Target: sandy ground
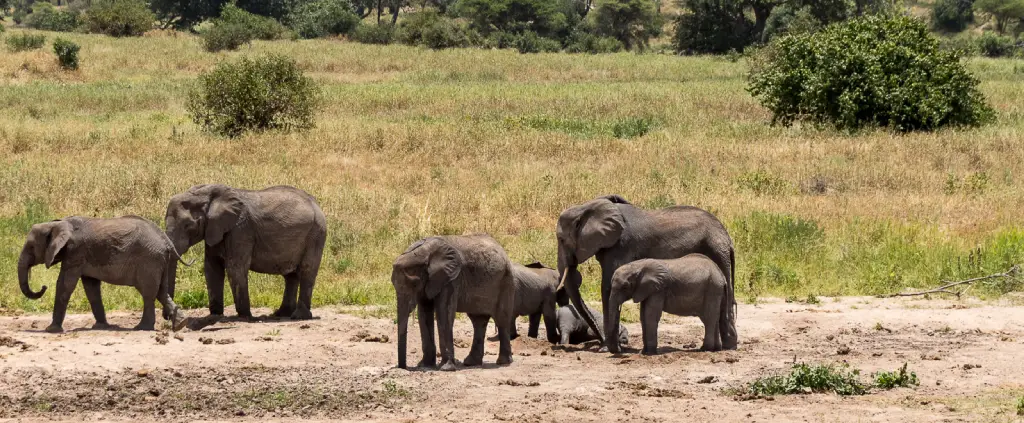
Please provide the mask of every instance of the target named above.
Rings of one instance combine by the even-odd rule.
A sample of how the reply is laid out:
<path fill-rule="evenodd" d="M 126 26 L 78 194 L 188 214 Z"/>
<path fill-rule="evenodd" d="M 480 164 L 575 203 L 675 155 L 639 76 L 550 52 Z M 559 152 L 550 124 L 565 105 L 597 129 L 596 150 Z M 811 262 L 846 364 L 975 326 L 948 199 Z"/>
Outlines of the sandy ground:
<path fill-rule="evenodd" d="M 396 368 L 396 327 L 390 320 L 359 317 L 329 309 L 314 310 L 317 320 L 240 322 L 231 319 L 181 332 L 91 331 L 92 315 L 69 315 L 63 335 L 44 334 L 48 314 L 0 317 L 0 421 L 521 421 L 526 422 L 557 421 L 1018 421 L 1016 402 L 1024 393 L 1024 307 L 993 303 L 859 298 L 825 299 L 818 305 L 773 301 L 739 307 L 740 350 L 711 354 L 694 350 L 703 332 L 698 319 L 666 316 L 661 325 L 659 356 L 633 354 L 611 355 L 597 352 L 596 345 L 559 348 L 540 340 L 521 338 L 513 342 L 515 364 L 495 367 L 497 342 L 488 342 L 484 368 L 462 368 L 456 372 L 408 371 Z M 862 381 L 875 371 L 896 369 L 905 362 L 919 376 L 922 385 L 852 397 L 817 394 L 754 398 L 737 394 L 737 390 L 758 377 L 788 369 L 793 362 L 846 363 L 862 370 Z M 462 319 L 456 325 L 457 358 L 467 355 L 472 325 Z M 138 322 L 139 314 L 113 313 L 109 321 L 126 329 Z M 410 363 L 418 362 L 418 331 L 412 325 Z M 628 324 L 633 348 L 640 345 L 640 325 Z M 518 322 L 520 333 L 526 333 L 526 323 Z"/>

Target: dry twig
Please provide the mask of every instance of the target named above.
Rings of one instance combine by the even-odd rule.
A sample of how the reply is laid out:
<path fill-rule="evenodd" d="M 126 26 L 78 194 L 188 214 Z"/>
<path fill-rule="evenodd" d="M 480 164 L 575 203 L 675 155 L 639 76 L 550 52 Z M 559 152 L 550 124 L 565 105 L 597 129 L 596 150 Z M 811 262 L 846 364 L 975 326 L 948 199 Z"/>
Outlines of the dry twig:
<path fill-rule="evenodd" d="M 904 297 L 924 295 L 936 293 L 942 293 L 954 295 L 959 299 L 963 293 L 970 289 L 972 283 L 980 281 L 1001 278 L 1012 277 L 1021 271 L 1020 265 L 1015 265 L 1006 271 L 985 276 L 959 281 L 952 282 L 948 281 L 942 281 L 947 283 L 937 288 L 919 292 L 903 293 L 896 293 L 877 296 L 881 298 Z M 951 290 L 951 288 L 962 285 L 970 285 L 962 290 Z"/>

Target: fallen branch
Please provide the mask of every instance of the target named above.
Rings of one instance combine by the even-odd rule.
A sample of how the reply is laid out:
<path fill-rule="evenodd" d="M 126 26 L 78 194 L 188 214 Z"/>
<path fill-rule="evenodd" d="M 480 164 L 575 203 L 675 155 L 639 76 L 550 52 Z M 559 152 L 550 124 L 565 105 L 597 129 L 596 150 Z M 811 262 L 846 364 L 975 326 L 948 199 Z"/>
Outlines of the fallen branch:
<path fill-rule="evenodd" d="M 967 291 L 972 283 L 980 281 L 1001 278 L 1012 277 L 1021 271 L 1020 265 L 1015 265 L 1006 271 L 985 276 L 973 278 L 961 281 L 949 282 L 951 281 L 944 281 L 946 284 L 936 288 L 920 292 L 902 293 L 896 293 L 883 295 L 879 295 L 878 298 L 907 297 L 925 295 L 936 293 L 942 293 L 954 295 L 959 299 L 963 293 Z M 950 290 L 950 288 L 962 285 L 970 285 L 962 290 Z"/>

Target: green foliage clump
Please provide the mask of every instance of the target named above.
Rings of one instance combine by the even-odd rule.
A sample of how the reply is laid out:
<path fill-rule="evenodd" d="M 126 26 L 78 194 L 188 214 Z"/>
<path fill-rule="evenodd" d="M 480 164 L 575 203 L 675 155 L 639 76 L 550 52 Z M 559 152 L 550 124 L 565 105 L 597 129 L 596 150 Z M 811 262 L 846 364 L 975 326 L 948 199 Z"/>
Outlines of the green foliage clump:
<path fill-rule="evenodd" d="M 47 1 L 37 1 L 32 6 L 32 13 L 26 16 L 24 20 L 25 25 L 31 28 L 50 31 L 67 32 L 74 31 L 81 23 L 78 13 L 70 10 L 57 10 L 55 6 Z"/>
<path fill-rule="evenodd" d="M 1019 54 L 1021 50 L 1012 37 L 995 34 L 990 32 L 986 32 L 979 36 L 975 39 L 976 45 L 976 51 L 980 54 L 987 57 L 1013 57 Z"/>
<path fill-rule="evenodd" d="M 1014 24 L 1014 22 L 1019 22 L 1024 19 L 1024 0 L 975 0 L 973 7 L 984 12 L 992 19 L 995 20 L 997 32 L 1002 34 L 1008 32 Z"/>
<path fill-rule="evenodd" d="M 280 38 L 285 31 L 285 27 L 273 19 L 253 14 L 239 8 L 233 4 L 227 4 L 223 9 L 220 17 L 213 20 L 212 26 L 202 32 L 205 47 L 207 51 L 214 52 L 225 50 L 237 50 L 241 45 L 249 43 L 254 39 L 269 40 Z"/>
<path fill-rule="evenodd" d="M 650 39 L 660 35 L 664 23 L 652 0 L 601 0 L 594 11 L 594 23 L 597 35 L 615 38 L 621 42 L 627 49 L 647 49 Z"/>
<path fill-rule="evenodd" d="M 318 38 L 332 35 L 349 34 L 359 26 L 360 18 L 353 12 L 351 4 L 345 0 L 314 0 L 301 3 L 288 15 L 288 24 L 301 38 Z"/>
<path fill-rule="evenodd" d="M 358 25 L 351 35 L 352 40 L 360 43 L 386 45 L 395 42 L 397 35 L 396 26 L 388 23 L 383 23 L 375 25 Z"/>
<path fill-rule="evenodd" d="M 58 37 L 54 42 L 53 47 L 58 60 L 59 65 L 64 69 L 69 70 L 77 70 L 79 66 L 79 60 L 78 55 L 80 48 L 80 46 L 70 41 Z"/>
<path fill-rule="evenodd" d="M 8 36 L 5 41 L 9 51 L 14 52 L 33 50 L 41 48 L 44 45 L 46 37 L 40 34 L 22 33 Z"/>
<path fill-rule="evenodd" d="M 848 130 L 877 125 L 891 128 L 897 131 L 930 130 L 946 126 L 977 126 L 993 120 L 994 112 L 978 88 L 979 81 L 968 72 L 955 53 L 944 51 L 922 22 L 908 16 L 870 16 L 836 24 L 815 33 L 783 36 L 773 41 L 754 62 L 750 73 L 748 91 L 773 113 L 772 124 L 789 125 L 799 119 Z"/>
<path fill-rule="evenodd" d="M 855 369 L 848 371 L 845 366 L 841 367 L 830 365 L 810 365 L 802 363 L 793 366 L 789 375 L 774 375 L 758 379 L 751 383 L 748 388 L 750 393 L 757 396 L 768 396 L 830 392 L 840 395 L 862 395 L 867 393 L 868 388 L 858 381 L 859 370 Z"/>
<path fill-rule="evenodd" d="M 88 9 L 86 15 L 86 23 L 89 32 L 105 34 L 116 37 L 135 36 L 140 36 L 151 29 L 156 19 L 155 15 L 149 9 L 144 1 L 140 0 L 95 0 Z"/>
<path fill-rule="evenodd" d="M 936 0 L 932 8 L 931 20 L 933 27 L 944 31 L 955 32 L 963 31 L 974 19 L 974 11 L 973 6 L 974 0 Z"/>
<path fill-rule="evenodd" d="M 294 60 L 281 55 L 266 55 L 251 59 L 246 57 L 236 62 L 221 64 L 211 71 L 200 76 L 198 88 L 191 93 L 187 108 L 194 122 L 210 132 L 231 137 L 250 131 L 281 130 L 304 130 L 314 126 L 314 114 L 317 103 L 317 92 L 311 79 L 303 75 Z"/>
<path fill-rule="evenodd" d="M 1016 406 L 1016 414 L 1019 416 L 1024 416 L 1024 396 L 1023 396 L 1018 399 Z"/>
<path fill-rule="evenodd" d="M 462 47 L 467 47 L 476 43 L 479 35 L 466 24 L 457 20 L 441 16 L 436 10 L 428 9 L 408 16 L 400 25 L 399 37 L 404 44 L 425 46 L 434 49 L 440 49 Z"/>
<path fill-rule="evenodd" d="M 634 138 L 643 136 L 650 132 L 656 125 L 654 118 L 644 117 L 631 117 L 615 121 L 612 125 L 612 133 L 615 138 L 624 139 Z"/>
<path fill-rule="evenodd" d="M 588 30 L 577 28 L 577 30 L 573 31 L 567 39 L 565 51 L 571 53 L 583 53 L 598 54 L 619 52 L 625 49 L 625 45 L 618 39 L 611 37 L 599 36 Z"/>
<path fill-rule="evenodd" d="M 536 32 L 540 37 L 559 39 L 568 34 L 571 24 L 580 19 L 577 13 L 566 1 L 544 0 L 460 0 L 455 6 L 459 15 L 470 20 L 470 27 L 481 34 L 488 35 L 496 31 L 518 34 L 528 31 Z"/>
<path fill-rule="evenodd" d="M 526 54 L 530 53 L 551 52 L 557 52 L 561 50 L 561 45 L 558 41 L 542 37 L 532 31 L 526 31 L 515 38 L 513 45 L 519 53 Z"/>
<path fill-rule="evenodd" d="M 907 362 L 899 369 L 892 372 L 879 372 L 874 375 L 875 383 L 876 387 L 887 390 L 899 387 L 911 387 L 919 385 L 919 381 L 915 372 L 908 372 L 907 367 Z"/>
<path fill-rule="evenodd" d="M 675 21 L 675 34 L 673 40 L 673 44 L 676 51 L 681 54 L 723 54 L 733 50 L 741 51 L 750 44 L 752 37 L 752 24 L 746 17 L 741 3 L 733 0 L 683 0 L 683 4 L 689 11 L 678 16 Z"/>

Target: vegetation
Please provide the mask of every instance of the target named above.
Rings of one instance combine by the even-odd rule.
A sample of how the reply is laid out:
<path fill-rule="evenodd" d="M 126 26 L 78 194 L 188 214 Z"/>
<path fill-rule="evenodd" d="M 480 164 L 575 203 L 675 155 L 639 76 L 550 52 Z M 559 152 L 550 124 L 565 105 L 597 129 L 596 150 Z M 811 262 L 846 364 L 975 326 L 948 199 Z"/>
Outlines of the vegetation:
<path fill-rule="evenodd" d="M 203 31 L 204 46 L 207 51 L 214 52 L 225 50 L 236 50 L 242 45 L 257 39 L 264 40 L 273 40 L 281 37 L 285 30 L 283 26 L 275 20 L 250 13 L 239 8 L 233 4 L 228 4 L 224 8 L 219 18 L 213 20 L 212 26 Z"/>
<path fill-rule="evenodd" d="M 919 381 L 915 372 L 908 372 L 907 367 L 907 362 L 899 369 L 892 372 L 879 372 L 874 375 L 875 380 L 874 385 L 878 388 L 887 390 L 899 387 L 913 387 L 919 385 Z"/>
<path fill-rule="evenodd" d="M 988 14 L 995 23 L 996 29 L 1000 34 L 1010 31 L 1014 22 L 1024 19 L 1024 0 L 975 0 L 974 7 Z"/>
<path fill-rule="evenodd" d="M 346 0 L 313 0 L 301 3 L 291 13 L 288 18 L 290 27 L 302 38 L 318 38 L 330 35 L 348 34 L 358 26 L 360 19 L 351 9 L 351 5 Z"/>
<path fill-rule="evenodd" d="M 1024 416 L 1024 395 L 1017 400 L 1016 407 L 1016 414 L 1019 416 Z"/>
<path fill-rule="evenodd" d="M 600 36 L 610 37 L 618 40 L 628 49 L 640 48 L 646 49 L 651 38 L 659 36 L 662 31 L 663 22 L 661 15 L 657 13 L 654 2 L 650 0 L 601 0 L 593 12 L 596 32 Z"/>
<path fill-rule="evenodd" d="M 789 374 L 785 375 L 774 375 L 758 379 L 751 383 L 748 389 L 751 394 L 758 396 L 766 396 L 817 393 L 827 392 L 842 395 L 862 395 L 868 393 L 868 388 L 859 382 L 859 369 L 847 370 L 847 366 L 821 365 L 810 365 L 802 363 L 793 366 Z"/>
<path fill-rule="evenodd" d="M 32 12 L 23 20 L 26 27 L 37 29 L 51 31 L 69 32 L 75 30 L 81 23 L 77 12 L 66 10 L 57 10 L 53 4 L 46 1 L 37 1 L 32 6 Z"/>
<path fill-rule="evenodd" d="M 9 51 L 16 52 L 40 49 L 45 43 L 46 36 L 39 34 L 35 34 L 27 32 L 23 32 L 18 34 L 14 34 L 7 36 L 5 41 Z"/>
<path fill-rule="evenodd" d="M 396 41 L 396 26 L 386 23 L 372 25 L 358 25 L 351 35 L 352 40 L 362 43 L 369 44 L 376 44 L 385 45 L 390 44 Z"/>
<path fill-rule="evenodd" d="M 248 131 L 283 130 L 304 130 L 313 127 L 313 115 L 316 102 L 316 90 L 311 80 L 303 75 L 293 59 L 278 55 L 265 55 L 254 59 L 244 58 L 237 62 L 221 64 L 210 72 L 199 76 L 199 88 L 191 95 L 188 108 L 194 122 L 213 133 L 234 137 Z"/>
<path fill-rule="evenodd" d="M 772 42 L 751 72 L 749 90 L 773 115 L 772 122 L 785 125 L 804 119 L 819 125 L 825 124 L 852 131 L 867 126 L 884 126 L 900 132 L 916 130 L 932 130 L 946 126 L 976 126 L 993 120 L 993 112 L 978 88 L 979 81 L 967 71 L 955 53 L 941 50 L 938 43 L 921 21 L 905 16 L 882 17 L 872 16 L 832 25 L 816 33 L 784 36 Z"/>
<path fill-rule="evenodd" d="M 70 41 L 58 37 L 54 42 L 53 48 L 58 60 L 60 67 L 67 70 L 77 70 L 79 66 L 79 60 L 78 55 L 80 48 L 80 46 Z"/>
<path fill-rule="evenodd" d="M 931 19 L 934 27 L 943 31 L 956 32 L 963 31 L 974 19 L 973 0 L 936 0 L 933 6 Z"/>
<path fill-rule="evenodd" d="M 139 36 L 153 28 L 155 16 L 148 8 L 146 3 L 142 0 L 94 0 L 86 13 L 86 22 L 89 32 L 105 34 L 116 37 Z"/>

